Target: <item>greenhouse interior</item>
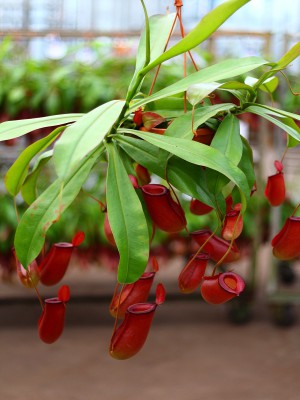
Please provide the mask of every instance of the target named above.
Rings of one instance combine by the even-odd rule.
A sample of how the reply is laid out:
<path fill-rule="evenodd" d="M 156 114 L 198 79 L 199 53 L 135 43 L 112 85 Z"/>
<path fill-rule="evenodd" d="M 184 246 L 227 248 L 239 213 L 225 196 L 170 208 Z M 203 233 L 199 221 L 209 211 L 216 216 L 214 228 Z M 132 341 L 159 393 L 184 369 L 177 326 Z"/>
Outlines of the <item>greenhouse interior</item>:
<path fill-rule="evenodd" d="M 299 400 L 300 332 L 300 2 L 272 0 L 0 0 L 0 197 L 0 341 L 1 357 L 0 400 L 49 400 L 59 396 L 66 400 L 168 399 L 177 400 Z"/>

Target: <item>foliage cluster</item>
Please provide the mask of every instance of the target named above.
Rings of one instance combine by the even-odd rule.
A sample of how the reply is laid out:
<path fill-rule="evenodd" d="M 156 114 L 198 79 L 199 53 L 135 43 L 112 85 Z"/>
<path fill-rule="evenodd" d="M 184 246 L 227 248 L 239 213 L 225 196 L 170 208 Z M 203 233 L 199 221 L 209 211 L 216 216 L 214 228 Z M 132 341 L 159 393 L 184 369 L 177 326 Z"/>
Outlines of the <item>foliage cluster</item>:
<path fill-rule="evenodd" d="M 300 53 L 300 43 L 296 44 L 278 62 L 271 62 L 259 57 L 250 57 L 225 60 L 192 73 L 170 84 L 164 81 L 164 87 L 148 96 L 143 85 L 146 78 L 161 64 L 193 49 L 207 39 L 228 18 L 250 0 L 228 0 L 207 14 L 188 35 L 165 51 L 165 47 L 174 19 L 174 13 L 149 17 L 145 8 L 145 28 L 138 47 L 135 69 L 124 98 L 106 101 L 87 113 L 81 113 L 99 100 L 98 93 L 103 91 L 103 87 L 95 77 L 78 88 L 83 103 L 73 108 L 74 113 L 3 122 L 0 126 L 0 140 L 14 139 L 40 128 L 57 127 L 50 134 L 27 147 L 10 168 L 5 179 L 6 188 L 13 197 L 20 193 L 29 206 L 18 225 L 14 242 L 17 256 L 26 269 L 43 248 L 47 232 L 76 198 L 93 170 L 104 163 L 107 167 L 105 182 L 105 200 L 110 224 L 120 256 L 118 279 L 120 283 L 130 283 L 136 281 L 144 271 L 148 261 L 152 225 L 140 192 L 133 187 L 128 175 L 134 173 L 134 165 L 139 164 L 166 181 L 180 193 L 193 197 L 213 208 L 221 225 L 226 211 L 226 197 L 231 194 L 235 203 L 242 203 L 241 213 L 245 214 L 255 180 L 251 145 L 240 135 L 239 116 L 245 113 L 257 115 L 275 124 L 288 134 L 287 147 L 294 147 L 300 142 L 300 131 L 295 121 L 300 121 L 299 115 L 258 102 L 260 91 L 275 93 L 278 83 L 278 73 L 286 68 Z M 51 100 L 46 111 L 64 110 L 61 102 L 71 103 L 63 84 L 69 80 L 76 81 L 69 66 L 56 70 L 54 65 L 52 86 L 48 87 L 39 82 L 40 89 L 32 107 L 40 105 L 45 96 Z M 157 135 L 142 129 L 134 121 L 137 112 L 143 112 L 153 109 L 169 123 L 164 135 Z M 37 178 L 51 158 L 57 178 L 40 194 L 36 193 Z M 194 141 L 194 127 L 209 127 L 215 131 L 215 136 L 210 146 Z M 31 95 L 20 86 L 24 72 L 21 68 L 16 77 L 13 97 L 22 101 Z M 211 95 L 220 92 L 229 93 L 236 100 L 213 105 L 209 100 Z M 186 113 L 184 109 L 184 92 L 191 105 Z M 63 99 L 55 92 L 62 81 Z M 91 87 L 96 90 L 93 95 L 88 91 Z M 249 75 L 244 81 L 240 78 Z M 108 89 L 108 98 L 112 92 Z"/>

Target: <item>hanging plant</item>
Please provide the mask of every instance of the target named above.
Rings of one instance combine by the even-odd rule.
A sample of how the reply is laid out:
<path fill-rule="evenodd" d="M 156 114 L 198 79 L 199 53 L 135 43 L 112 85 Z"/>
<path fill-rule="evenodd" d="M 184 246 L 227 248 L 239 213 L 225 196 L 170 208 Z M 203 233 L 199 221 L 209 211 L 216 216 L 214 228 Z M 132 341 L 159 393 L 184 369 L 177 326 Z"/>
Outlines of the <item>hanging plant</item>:
<path fill-rule="evenodd" d="M 51 134 L 26 147 L 6 174 L 5 184 L 8 191 L 14 197 L 21 193 L 29 206 L 18 223 L 14 242 L 17 261 L 27 273 L 23 273 L 28 281 L 32 270 L 32 265 L 43 250 L 48 230 L 77 197 L 95 165 L 105 160 L 107 168 L 103 210 L 107 212 L 105 232 L 119 252 L 117 279 L 119 285 L 125 285 L 112 299 L 112 313 L 116 318 L 109 354 L 120 359 L 131 357 L 140 350 L 146 339 L 156 307 L 164 302 L 165 294 L 163 287 L 159 284 L 155 303 L 145 303 L 155 273 L 144 275 L 149 258 L 150 247 L 155 230 L 170 232 L 188 231 L 185 214 L 181 202 L 181 193 L 194 198 L 191 210 L 196 214 L 215 213 L 218 223 L 213 232 L 203 225 L 190 235 L 200 246 L 180 275 L 179 285 L 182 292 L 192 292 L 200 285 L 204 300 L 214 304 L 223 303 L 240 294 L 245 287 L 242 278 L 234 272 L 215 274 L 221 263 L 236 262 L 241 255 L 235 240 L 243 230 L 243 217 L 256 182 L 252 156 L 252 148 L 247 140 L 241 136 L 238 116 L 251 113 L 266 119 L 284 130 L 288 134 L 287 148 L 296 146 L 300 140 L 300 132 L 294 120 L 300 122 L 300 116 L 280 109 L 257 103 L 259 90 L 274 92 L 278 82 L 276 75 L 300 55 L 299 42 L 277 62 L 271 62 L 259 57 L 249 57 L 225 60 L 199 70 L 190 51 L 207 39 L 233 14 L 250 0 L 227 0 L 208 13 L 189 34 L 185 36 L 181 15 L 182 1 L 175 1 L 176 13 L 149 17 L 143 0 L 141 1 L 145 16 L 145 27 L 138 47 L 135 70 L 124 100 L 112 100 L 84 114 L 66 114 L 4 122 L 0 126 L 0 137 L 2 141 L 14 139 L 41 128 L 56 127 Z M 62 332 L 67 297 L 60 295 L 56 298 L 41 302 L 43 312 L 39 325 L 40 337 L 47 343 L 54 342 Z M 163 63 L 180 55 L 185 56 L 183 78 L 158 91 L 154 91 L 156 78 Z M 296 219 L 292 217 L 273 241 L 274 254 L 286 259 L 299 253 L 289 249 L 288 231 Z M 43 166 L 51 158 L 57 178 L 41 193 L 36 192 L 36 177 L 43 173 Z M 212 95 L 220 91 L 228 93 L 236 99 L 229 103 L 213 104 Z M 149 94 L 143 94 L 143 79 L 153 70 L 157 70 Z M 167 47 L 176 22 L 179 22 L 182 39 L 172 46 Z M 206 264 L 207 256 L 216 264 L 210 276 L 204 265 L 197 271 L 197 263 Z M 265 195 L 274 203 L 277 189 L 269 185 Z M 56 252 L 71 249 L 81 243 L 82 237 L 74 243 L 57 248 Z M 186 75 L 186 66 L 189 56 L 196 72 Z M 253 71 L 258 75 L 257 79 L 247 79 L 242 84 L 244 76 Z M 150 183 L 153 174 L 164 180 L 164 184 Z M 38 277 L 27 285 L 37 287 Z M 118 328 L 118 315 L 125 318 Z M 30 162 L 34 159 L 38 159 L 32 171 Z M 43 283 L 44 266 L 39 272 Z M 51 330 L 52 322 L 58 325 L 55 331 Z M 201 141 L 202 132 L 210 137 Z M 69 258 L 69 254 L 63 264 L 66 269 Z M 46 150 L 54 142 L 53 151 Z M 128 307 L 124 311 L 123 306 L 128 300 Z M 277 178 L 282 176 L 282 171 L 278 171 Z M 158 132 L 152 128 L 164 128 Z M 143 285 L 146 292 L 141 295 Z"/>

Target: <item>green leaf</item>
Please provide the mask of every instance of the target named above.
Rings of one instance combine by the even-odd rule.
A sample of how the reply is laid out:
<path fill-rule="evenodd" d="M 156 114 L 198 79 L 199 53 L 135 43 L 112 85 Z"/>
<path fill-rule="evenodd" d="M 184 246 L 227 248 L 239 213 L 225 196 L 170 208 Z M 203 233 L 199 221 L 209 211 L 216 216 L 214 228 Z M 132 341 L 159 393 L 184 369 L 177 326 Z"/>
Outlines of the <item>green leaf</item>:
<path fill-rule="evenodd" d="M 238 165 L 241 158 L 243 149 L 242 140 L 240 134 L 240 130 L 239 121 L 237 117 L 230 113 L 228 113 L 219 126 L 218 130 L 217 130 L 211 143 L 211 147 L 220 150 L 233 164 Z"/>
<path fill-rule="evenodd" d="M 238 118 L 233 115 L 229 113 L 223 120 L 219 126 L 215 134 L 210 146 L 218 150 L 228 158 L 234 165 L 238 165 L 239 162 L 242 156 L 243 147 L 240 132 L 239 122 Z M 214 170 L 207 170 L 207 175 L 208 185 L 212 192 L 217 195 L 221 192 L 224 186 L 228 184 L 228 179 L 222 174 Z"/>
<path fill-rule="evenodd" d="M 56 143 L 54 149 L 54 161 L 58 177 L 65 178 L 70 171 L 91 151 L 101 143 L 117 119 L 125 103 L 124 101 L 110 101 L 89 112 L 77 122 L 67 128 L 62 136 Z"/>
<path fill-rule="evenodd" d="M 186 52 L 194 48 L 204 41 L 214 32 L 233 14 L 244 5 L 251 0 L 228 0 L 215 8 L 206 15 L 203 18 L 193 30 L 186 36 L 169 49 L 143 69 L 141 73 L 145 74 L 156 66 L 178 55 Z"/>
<path fill-rule="evenodd" d="M 171 13 L 163 15 L 161 14 L 151 16 L 149 19 L 150 35 L 150 62 L 154 61 L 158 57 L 164 52 L 165 46 L 176 15 L 175 13 Z M 138 48 L 137 56 L 136 60 L 136 68 L 135 73 L 139 72 L 145 65 L 146 57 L 146 29 L 144 29 L 141 36 Z"/>
<path fill-rule="evenodd" d="M 300 121 L 300 115 L 298 114 L 293 113 L 285 111 L 286 110 L 279 109 L 265 105 L 261 104 L 253 103 L 254 104 L 248 103 L 250 104 L 247 109 L 248 110 L 250 106 L 259 107 L 259 108 L 265 110 L 261 112 L 265 112 L 269 114 L 270 115 L 275 116 L 281 118 L 286 117 L 294 119 Z"/>
<path fill-rule="evenodd" d="M 218 150 L 206 145 L 188 140 L 184 139 L 154 135 L 146 132 L 136 131 L 135 135 L 155 145 L 156 146 L 168 151 L 173 154 L 191 163 L 207 167 L 213 169 L 222 173 L 235 183 L 244 187 L 245 178 L 232 162 Z"/>
<path fill-rule="evenodd" d="M 171 184 L 181 192 L 190 195 L 190 196 L 199 200 L 210 206 L 215 208 L 216 206 L 215 200 L 212 197 L 207 185 L 206 174 L 202 167 L 188 162 L 174 155 L 168 162 L 168 179 Z"/>
<path fill-rule="evenodd" d="M 220 86 L 220 89 L 223 90 L 239 90 L 239 91 L 243 90 L 252 93 L 250 94 L 255 94 L 255 92 L 252 87 L 248 84 L 243 83 L 238 81 L 228 81 Z"/>
<path fill-rule="evenodd" d="M 260 89 L 268 93 L 273 93 L 277 89 L 279 82 L 279 81 L 278 77 L 274 76 L 273 76 L 264 81 L 263 84 L 259 86 Z"/>
<path fill-rule="evenodd" d="M 206 175 L 207 183 L 209 190 L 214 196 L 214 197 L 218 199 L 224 196 L 222 196 L 222 192 L 224 188 L 230 181 L 228 178 L 219 172 L 211 169 L 207 169 L 206 171 Z"/>
<path fill-rule="evenodd" d="M 276 113 L 275 111 L 275 115 L 278 116 L 278 114 L 281 118 L 282 119 L 277 119 L 270 115 L 274 115 L 274 112 L 267 109 L 267 108 L 258 105 L 256 106 L 250 106 L 245 109 L 245 111 L 253 113 L 258 115 L 268 120 L 279 127 L 291 136 L 297 141 L 300 141 L 300 134 L 298 130 L 294 129 L 294 127 L 286 124 L 283 122 L 285 119 L 282 114 Z M 284 113 L 287 114 L 291 114 L 289 113 Z"/>
<path fill-rule="evenodd" d="M 37 181 L 41 171 L 46 163 L 51 159 L 53 154 L 53 150 L 49 150 L 41 155 L 37 160 L 31 172 L 26 178 L 21 188 L 21 193 L 24 200 L 29 206 L 31 204 L 36 200 L 37 196 L 37 191 L 36 189 Z"/>
<path fill-rule="evenodd" d="M 254 99 L 256 96 L 256 91 L 254 91 L 252 87 L 241 82 L 235 81 L 230 81 L 223 84 L 219 87 L 219 90 L 225 91 L 229 93 L 239 99 L 241 103 L 244 103 L 247 99 L 248 94 L 250 94 Z"/>
<path fill-rule="evenodd" d="M 209 205 L 214 206 L 214 203 L 207 188 L 204 172 L 202 168 L 197 165 L 190 163 L 175 156 L 172 156 L 168 162 L 168 180 L 172 185 L 183 193 L 187 194 L 204 202 Z M 114 137 L 122 148 L 138 163 L 142 165 L 152 172 L 164 179 L 166 178 L 166 164 L 169 157 L 169 153 L 153 145 L 142 140 L 121 135 L 115 135 Z"/>
<path fill-rule="evenodd" d="M 120 259 L 118 269 L 118 281 L 125 284 L 134 282 L 141 276 L 145 269 L 149 258 L 149 239 L 147 223 L 142 206 L 134 188 L 133 187 L 116 148 L 115 144 L 107 144 L 107 149 L 109 158 L 108 162 L 107 183 L 107 205 L 109 222 L 120 254 Z"/>
<path fill-rule="evenodd" d="M 246 208 L 246 201 L 249 195 L 249 191 L 246 178 L 242 171 L 238 168 L 225 156 L 218 150 L 206 145 L 189 140 L 165 136 L 157 135 L 140 131 L 127 130 L 121 129 L 125 133 L 131 133 L 139 137 L 156 146 L 168 151 L 173 154 L 191 163 L 207 167 L 216 170 L 226 176 L 239 187 L 244 208 Z"/>
<path fill-rule="evenodd" d="M 244 173 L 247 179 L 249 188 L 250 190 L 252 189 L 256 179 L 254 170 L 253 153 L 251 146 L 245 138 L 242 138 L 243 150 L 242 156 L 238 166 Z"/>
<path fill-rule="evenodd" d="M 79 163 L 78 167 L 66 178 L 63 185 L 62 181 L 58 179 L 50 185 L 28 209 L 24 214 L 20 222 L 16 231 L 14 243 L 18 259 L 25 268 L 38 256 L 44 244 L 46 233 L 50 226 L 57 221 L 62 213 L 73 201 L 76 197 L 89 174 L 97 158 L 103 150 L 103 148 L 94 152 Z"/>
<path fill-rule="evenodd" d="M 298 132 L 299 136 L 299 140 L 289 135 L 288 134 L 287 140 L 287 144 L 288 148 L 292 148 L 298 146 L 300 142 L 300 129 L 299 127 L 292 118 L 288 118 L 282 118 L 282 120 L 284 123 L 286 125 Z"/>
<path fill-rule="evenodd" d="M 128 113 L 129 113 L 144 105 L 153 101 L 161 99 L 186 91 L 190 85 L 201 83 L 208 83 L 230 78 L 237 76 L 255 69 L 268 63 L 264 59 L 257 57 L 248 57 L 244 58 L 226 60 L 205 68 L 193 73 L 171 85 L 155 93 L 150 96 L 138 101 L 129 109 Z"/>
<path fill-rule="evenodd" d="M 26 119 L 13 121 L 7 121 L 0 124 L 0 141 L 19 137 L 34 130 L 46 127 L 54 126 L 59 125 L 65 125 L 78 120 L 85 114 L 63 114 L 61 115 L 57 115 L 45 117 L 37 118 Z"/>
<path fill-rule="evenodd" d="M 148 143 L 136 138 L 115 134 L 114 137 L 117 141 L 120 146 L 138 163 L 144 166 L 157 175 L 165 177 L 165 168 L 167 160 L 169 156 L 168 152 L 161 149 Z"/>
<path fill-rule="evenodd" d="M 192 139 L 193 135 L 192 128 L 192 112 L 187 112 L 187 113 L 177 118 L 170 124 L 165 133 L 165 136 L 179 137 L 181 138 Z M 225 103 L 209 106 L 204 106 L 199 108 L 195 110 L 194 117 L 194 127 L 195 129 L 204 123 L 209 119 L 215 116 L 219 113 L 228 111 L 236 106 L 230 103 Z"/>
<path fill-rule="evenodd" d="M 23 183 L 26 178 L 31 160 L 40 152 L 49 146 L 58 136 L 65 128 L 64 126 L 57 128 L 47 136 L 35 142 L 26 148 L 20 155 L 14 163 L 9 169 L 5 177 L 5 185 L 7 190 L 12 196 L 16 196 L 19 192 Z"/>
<path fill-rule="evenodd" d="M 196 105 L 211 93 L 223 84 L 220 83 L 212 82 L 210 83 L 204 83 L 194 84 L 188 87 L 187 92 L 187 99 L 192 106 Z"/>
<path fill-rule="evenodd" d="M 134 161 L 131 156 L 127 153 L 121 148 L 118 148 L 118 154 L 127 173 L 128 174 L 132 174 L 130 175 L 136 176 L 135 168 L 134 167 L 133 163 Z"/>
<path fill-rule="evenodd" d="M 277 88 L 279 83 L 279 79 L 276 77 L 274 76 L 267 79 L 261 84 L 260 83 L 259 89 L 260 89 L 268 93 L 273 93 Z M 259 80 L 256 78 L 248 76 L 245 80 L 245 83 L 250 86 L 255 86 L 255 85 Z"/>
<path fill-rule="evenodd" d="M 280 70 L 284 69 L 294 60 L 298 57 L 300 56 L 300 42 L 298 42 L 286 53 L 284 55 L 276 64 L 272 69 L 273 70 Z"/>
<path fill-rule="evenodd" d="M 277 63 L 272 63 L 272 68 L 268 71 L 263 74 L 256 84 L 256 86 L 259 86 L 269 78 L 275 75 L 277 72 L 282 70 L 288 67 L 289 64 L 294 60 L 299 57 L 300 53 L 300 42 L 298 42 L 286 53 L 284 55 Z"/>
<path fill-rule="evenodd" d="M 160 56 L 164 51 L 169 35 L 171 29 L 174 21 L 175 15 L 173 12 L 172 14 L 160 15 L 154 15 L 149 18 L 150 44 L 150 60 L 146 61 L 147 49 L 147 38 L 148 34 L 147 29 L 147 23 L 142 33 L 138 48 L 136 60 L 136 65 L 135 72 L 132 78 L 131 82 L 129 86 L 128 93 L 132 91 L 139 80 L 141 85 L 143 79 L 140 79 L 139 72 L 144 68 L 146 64 Z"/>
<path fill-rule="evenodd" d="M 147 106 L 147 110 L 149 111 L 153 111 L 166 118 L 175 117 L 177 117 L 184 114 L 184 98 L 182 97 L 176 97 L 172 96 L 174 97 L 167 97 L 163 99 L 158 100 L 148 104 Z M 191 110 L 192 109 L 191 105 L 188 103 L 185 105 L 187 106 L 187 110 Z"/>

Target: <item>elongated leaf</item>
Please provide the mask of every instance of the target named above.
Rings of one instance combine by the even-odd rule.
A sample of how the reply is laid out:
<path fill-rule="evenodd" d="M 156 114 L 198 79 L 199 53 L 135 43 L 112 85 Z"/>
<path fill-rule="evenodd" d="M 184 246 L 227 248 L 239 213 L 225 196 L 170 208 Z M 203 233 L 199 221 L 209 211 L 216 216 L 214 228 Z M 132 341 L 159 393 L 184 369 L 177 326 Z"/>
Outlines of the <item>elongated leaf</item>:
<path fill-rule="evenodd" d="M 173 154 L 189 162 L 194 164 L 208 167 L 222 173 L 222 174 L 226 176 L 239 187 L 243 204 L 246 208 L 246 200 L 249 194 L 248 191 L 248 186 L 246 178 L 242 171 L 238 168 L 225 156 L 219 151 L 203 144 L 184 139 L 151 134 L 146 132 L 129 130 L 121 130 L 124 132 L 132 133 L 139 137 L 156 146 L 168 151 Z"/>
<path fill-rule="evenodd" d="M 172 13 L 173 14 L 159 15 L 154 15 L 149 18 L 149 32 L 147 32 L 147 21 L 145 27 L 142 33 L 137 52 L 135 73 L 134 74 L 128 89 L 127 98 L 131 98 L 131 92 L 134 96 L 135 87 L 138 81 L 141 86 L 144 77 L 140 77 L 139 73 L 147 64 L 155 59 L 161 55 L 164 51 L 176 14 Z M 150 50 L 150 54 L 148 54 L 148 59 L 146 59 L 146 55 L 149 50 L 147 47 L 150 44 Z M 150 32 L 150 43 L 147 42 L 147 36 Z"/>
<path fill-rule="evenodd" d="M 174 97 L 167 97 L 163 99 L 158 100 L 148 104 L 147 106 L 147 110 L 152 111 L 153 111 L 166 118 L 173 117 L 177 117 L 184 114 L 184 98 L 182 97 L 178 97 L 172 96 Z M 188 111 L 192 110 L 192 106 L 188 103 L 186 105 L 187 111 Z"/>
<path fill-rule="evenodd" d="M 286 53 L 284 55 L 276 64 L 272 69 L 273 70 L 279 70 L 284 69 L 294 60 L 300 56 L 300 42 L 298 42 Z"/>
<path fill-rule="evenodd" d="M 299 127 L 292 118 L 285 117 L 287 118 L 282 118 L 283 123 L 298 132 L 298 133 L 300 137 L 300 129 Z M 300 144 L 300 140 L 297 140 L 293 137 L 289 135 L 288 134 L 287 140 L 287 144 L 288 148 L 292 148 L 297 146 Z"/>
<path fill-rule="evenodd" d="M 243 58 L 226 60 L 208 67 L 204 68 L 201 70 L 193 73 L 171 85 L 157 92 L 152 95 L 134 103 L 134 105 L 130 108 L 129 113 L 144 105 L 153 101 L 161 99 L 186 91 L 190 85 L 201 83 L 206 83 L 218 81 L 234 77 L 255 69 L 268 63 L 264 59 L 257 57 L 247 57 Z"/>
<path fill-rule="evenodd" d="M 277 89 L 279 82 L 279 81 L 278 77 L 274 76 L 272 77 L 271 77 L 265 81 L 264 82 L 259 88 L 264 91 L 268 93 L 273 93 Z"/>
<path fill-rule="evenodd" d="M 251 94 L 252 98 L 256 98 L 256 92 L 249 86 L 240 82 L 232 81 L 230 81 L 223 84 L 218 89 L 229 93 L 233 96 L 239 99 L 241 103 L 245 103 L 247 100 L 248 95 Z"/>
<path fill-rule="evenodd" d="M 300 141 L 300 136 L 299 131 L 295 129 L 291 126 L 286 124 L 283 122 L 285 118 L 281 119 L 277 119 L 272 116 L 271 116 L 273 112 L 268 111 L 268 109 L 258 106 L 249 106 L 251 107 L 247 107 L 245 111 L 247 111 L 258 115 L 268 120 L 279 127 L 291 136 L 297 141 Z"/>
<path fill-rule="evenodd" d="M 24 200 L 29 206 L 31 204 L 36 200 L 37 196 L 37 192 L 36 187 L 38 178 L 43 168 L 47 162 L 51 159 L 53 154 L 53 149 L 42 154 L 37 160 L 31 172 L 26 178 L 21 188 L 21 193 Z"/>
<path fill-rule="evenodd" d="M 136 174 L 133 163 L 135 161 L 132 157 L 132 155 L 126 152 L 122 147 L 118 146 L 118 156 L 122 161 L 122 163 L 125 168 L 127 175 L 132 174 L 130 175 L 136 176 Z M 141 191 L 135 191 L 138 196 L 142 205 L 144 214 L 147 222 L 148 232 L 148 236 L 150 237 L 152 236 L 153 228 L 153 224 L 146 205 L 144 202 L 143 197 Z"/>
<path fill-rule="evenodd" d="M 119 145 L 138 163 L 144 166 L 150 170 L 150 171 L 159 176 L 165 177 L 165 168 L 169 153 L 155 146 L 136 138 L 120 135 L 116 134 L 118 135 L 114 135 L 114 139 L 116 139 Z"/>
<path fill-rule="evenodd" d="M 244 173 L 247 179 L 250 191 L 253 187 L 256 179 L 254 170 L 253 153 L 251 146 L 245 138 L 242 138 L 243 149 L 243 153 L 240 161 L 238 165 L 238 166 Z"/>
<path fill-rule="evenodd" d="M 7 190 L 11 195 L 16 196 L 19 192 L 24 181 L 25 181 L 28 171 L 30 162 L 38 153 L 42 151 L 50 145 L 66 127 L 58 127 L 46 137 L 39 140 L 35 142 L 26 148 L 21 154 L 10 168 L 7 173 L 5 177 L 5 185 Z"/>
<path fill-rule="evenodd" d="M 62 213 L 72 202 L 76 197 L 89 174 L 97 158 L 104 149 L 99 149 L 80 163 L 77 168 L 64 180 L 64 186 L 62 186 L 62 182 L 59 178 L 47 188 L 39 197 L 27 210 L 24 214 L 17 228 L 14 242 L 17 256 L 22 265 L 26 268 L 39 254 L 44 244 L 46 233 L 50 226 L 57 221 Z"/>
<path fill-rule="evenodd" d="M 207 185 L 206 174 L 202 167 L 188 162 L 174 155 L 168 162 L 168 179 L 172 185 L 183 193 L 190 195 L 190 196 L 199 200 L 212 207 L 216 207 L 215 199 L 212 197 Z"/>
<path fill-rule="evenodd" d="M 161 136 L 150 134 L 146 132 L 136 131 L 135 135 L 159 147 L 172 153 L 185 160 L 194 164 L 208 167 L 222 173 L 239 186 L 245 187 L 245 178 L 232 162 L 227 159 L 220 151 L 209 146 L 204 145 L 200 143 L 190 141 L 185 139 Z"/>
<path fill-rule="evenodd" d="M 187 194 L 204 202 L 209 205 L 214 206 L 214 203 L 210 196 L 207 187 L 203 169 L 197 165 L 190 163 L 175 156 L 174 156 L 169 159 L 167 172 L 169 181 L 172 185 L 183 193 Z M 138 163 L 142 165 L 163 179 L 166 179 L 166 163 L 169 157 L 169 153 L 151 144 L 136 138 L 119 135 L 115 135 L 114 137 L 122 148 Z"/>
<path fill-rule="evenodd" d="M 268 93 L 273 93 L 276 89 L 277 88 L 279 83 L 279 79 L 275 76 L 272 76 L 264 81 L 259 87 L 262 90 Z M 250 77 L 250 76 L 245 79 L 245 83 L 251 86 L 255 86 L 258 81 L 258 79 L 253 77 Z"/>
<path fill-rule="evenodd" d="M 222 90 L 237 90 L 241 91 L 241 90 L 249 92 L 255 95 L 255 92 L 252 87 L 248 84 L 237 81 L 230 81 L 221 85 L 220 88 Z"/>
<path fill-rule="evenodd" d="M 195 106 L 206 97 L 215 90 L 223 84 L 220 83 L 213 82 L 209 83 L 202 83 L 194 84 L 188 87 L 187 92 L 187 99 L 192 106 Z"/>
<path fill-rule="evenodd" d="M 258 107 L 270 115 L 275 116 L 281 118 L 286 117 L 294 119 L 300 121 L 300 115 L 283 110 L 272 107 L 266 105 L 254 103 L 250 104 L 249 102 L 250 105 L 247 109 L 248 110 L 250 106 L 251 106 Z"/>
<path fill-rule="evenodd" d="M 293 60 L 299 57 L 300 53 L 300 42 L 298 42 L 286 53 L 284 55 L 277 63 L 273 63 L 272 67 L 269 71 L 264 73 L 259 80 L 255 85 L 255 86 L 259 86 L 269 78 L 273 77 L 277 72 L 282 70 L 286 68 Z"/>
<path fill-rule="evenodd" d="M 244 5 L 251 0 L 228 0 L 209 12 L 187 36 L 181 40 L 168 50 L 142 70 L 144 74 L 151 70 L 151 69 L 165 61 L 194 48 L 205 40 L 215 31 L 233 14 Z"/>
<path fill-rule="evenodd" d="M 59 125 L 65 125 L 78 120 L 85 114 L 63 114 L 61 115 L 55 115 L 46 117 L 26 119 L 13 121 L 7 121 L 0 124 L 0 141 L 19 137 L 34 130 L 46 127 L 54 126 Z"/>
<path fill-rule="evenodd" d="M 118 148 L 118 155 L 122 161 L 122 163 L 127 173 L 128 174 L 132 174 L 130 175 L 136 176 L 135 168 L 134 167 L 133 163 L 134 161 L 131 156 L 127 153 L 121 148 Z"/>
<path fill-rule="evenodd" d="M 141 276 L 145 269 L 149 258 L 149 239 L 147 223 L 140 201 L 133 187 L 116 148 L 115 144 L 108 144 L 107 148 L 109 159 L 107 177 L 107 205 L 109 222 L 120 254 L 120 260 L 118 268 L 118 281 L 121 283 L 131 283 L 136 281 Z"/>
<path fill-rule="evenodd" d="M 215 134 L 210 146 L 218 150 L 223 154 L 230 160 L 232 161 L 234 165 L 238 165 L 242 155 L 243 147 L 241 138 L 240 133 L 239 120 L 233 115 L 229 113 L 223 120 L 220 125 Z M 207 170 L 207 176 L 208 184 L 212 192 L 217 195 L 221 192 L 224 186 L 228 184 L 228 179 L 224 175 L 217 171 L 209 169 L 211 170 Z"/>
<path fill-rule="evenodd" d="M 223 190 L 225 187 L 230 181 L 228 178 L 219 172 L 211 169 L 206 169 L 206 175 L 207 183 L 210 193 L 212 193 L 213 194 L 215 198 L 219 199 L 223 198 L 222 194 Z"/>
<path fill-rule="evenodd" d="M 161 14 L 151 16 L 149 19 L 150 35 L 150 62 L 154 61 L 157 58 L 164 52 L 165 46 L 176 15 L 175 13 L 171 13 L 163 15 Z M 135 73 L 139 72 L 145 65 L 146 57 L 146 33 L 145 28 L 142 33 L 138 48 L 137 56 L 136 67 Z"/>
<path fill-rule="evenodd" d="M 190 139 L 193 137 L 192 126 L 192 112 L 187 112 L 187 113 L 175 119 L 174 120 L 167 129 L 164 136 L 170 136 L 183 138 Z M 224 111 L 228 111 L 236 106 L 230 103 L 221 104 L 209 106 L 204 106 L 196 110 L 194 116 L 194 127 L 195 129 L 202 124 L 206 122 L 209 118 L 213 117 L 217 114 Z"/>
<path fill-rule="evenodd" d="M 240 129 L 239 122 L 238 118 L 230 113 L 226 115 L 226 116 L 221 123 L 212 141 L 211 146 L 212 147 L 219 150 L 237 166 L 241 158 L 243 149 L 242 140 L 240 134 Z"/>
<path fill-rule="evenodd" d="M 93 110 L 80 119 L 79 121 L 67 128 L 62 136 L 56 143 L 54 149 L 54 161 L 58 177 L 65 178 L 72 169 L 91 151 L 100 144 L 117 119 L 125 103 L 124 101 L 110 101 Z"/>

